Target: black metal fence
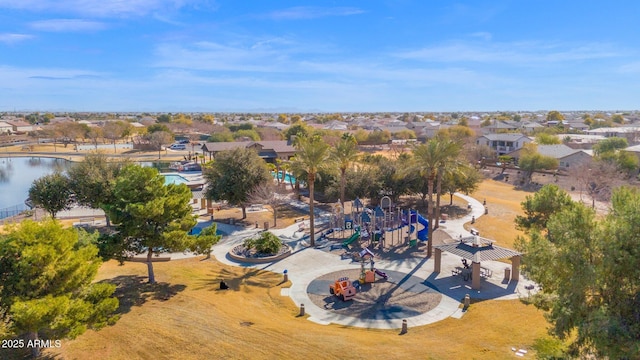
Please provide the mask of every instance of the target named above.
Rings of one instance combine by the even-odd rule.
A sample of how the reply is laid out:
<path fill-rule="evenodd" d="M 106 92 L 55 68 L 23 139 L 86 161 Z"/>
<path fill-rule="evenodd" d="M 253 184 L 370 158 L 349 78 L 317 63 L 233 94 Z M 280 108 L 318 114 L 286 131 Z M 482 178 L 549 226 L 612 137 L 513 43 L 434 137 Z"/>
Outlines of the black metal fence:
<path fill-rule="evenodd" d="M 20 204 L 0 209 L 0 219 L 4 219 L 10 217 L 18 215 L 24 211 L 29 210 L 29 207 L 24 204 Z"/>

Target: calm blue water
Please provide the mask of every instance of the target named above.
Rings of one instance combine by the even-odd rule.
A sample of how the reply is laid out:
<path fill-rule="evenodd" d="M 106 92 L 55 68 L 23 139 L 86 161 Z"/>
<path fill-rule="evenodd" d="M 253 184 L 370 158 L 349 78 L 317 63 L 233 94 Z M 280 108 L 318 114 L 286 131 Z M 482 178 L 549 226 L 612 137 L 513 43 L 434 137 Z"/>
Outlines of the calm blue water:
<path fill-rule="evenodd" d="M 188 182 L 185 178 L 179 175 L 170 174 L 168 175 L 163 175 L 165 178 L 165 185 L 174 184 L 184 184 Z"/>
<path fill-rule="evenodd" d="M 23 205 L 28 195 L 28 191 L 33 181 L 45 175 L 50 174 L 56 171 L 65 171 L 71 164 L 69 161 L 61 159 L 39 158 L 0 158 L 0 209 L 18 205 Z"/>

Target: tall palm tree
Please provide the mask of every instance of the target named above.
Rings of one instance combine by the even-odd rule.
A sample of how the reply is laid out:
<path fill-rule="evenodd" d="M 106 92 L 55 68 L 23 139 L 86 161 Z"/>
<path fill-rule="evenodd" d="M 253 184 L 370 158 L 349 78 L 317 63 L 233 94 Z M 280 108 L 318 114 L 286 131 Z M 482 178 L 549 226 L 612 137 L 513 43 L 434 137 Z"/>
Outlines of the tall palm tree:
<path fill-rule="evenodd" d="M 340 201 L 344 210 L 346 179 L 346 171 L 352 163 L 358 159 L 359 153 L 357 147 L 357 142 L 354 136 L 349 133 L 344 133 L 340 140 L 332 150 L 331 156 L 338 166 L 340 170 Z"/>
<path fill-rule="evenodd" d="M 460 172 L 461 163 L 459 160 L 460 153 L 462 149 L 461 145 L 457 142 L 448 139 L 444 139 L 440 141 L 441 152 L 446 156 L 442 156 L 440 163 L 438 165 L 436 176 L 436 204 L 434 209 L 435 211 L 433 229 L 438 228 L 438 223 L 440 219 L 440 203 L 442 191 L 442 184 L 447 173 L 451 171 L 455 175 Z"/>
<path fill-rule="evenodd" d="M 314 222 L 315 218 L 314 209 L 314 185 L 316 177 L 319 171 L 329 168 L 331 166 L 330 157 L 330 146 L 319 136 L 296 136 L 295 145 L 297 152 L 291 165 L 294 174 L 298 177 L 302 174 L 306 173 L 307 177 L 307 184 L 309 192 L 310 222 L 310 246 L 315 247 L 315 226 Z"/>
<path fill-rule="evenodd" d="M 420 177 L 427 180 L 428 188 L 428 211 L 429 223 L 427 235 L 428 237 L 428 251 L 427 256 L 432 256 L 432 233 L 435 228 L 435 217 L 433 195 L 436 183 L 440 189 L 445 166 L 459 155 L 460 149 L 459 144 L 447 139 L 433 138 L 425 144 L 420 144 L 413 149 L 413 162 L 407 170 L 417 172 Z"/>

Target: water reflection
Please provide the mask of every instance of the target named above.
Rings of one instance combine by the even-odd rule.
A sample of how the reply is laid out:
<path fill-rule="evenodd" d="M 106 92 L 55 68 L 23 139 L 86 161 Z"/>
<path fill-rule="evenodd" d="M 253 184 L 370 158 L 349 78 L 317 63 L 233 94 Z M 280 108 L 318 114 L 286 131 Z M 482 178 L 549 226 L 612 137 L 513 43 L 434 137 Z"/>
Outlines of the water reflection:
<path fill-rule="evenodd" d="M 63 159 L 43 158 L 34 158 L 0 158 L 0 209 L 9 207 L 24 203 L 28 195 L 28 190 L 34 180 L 57 171 L 63 172 L 69 167 L 71 163 Z"/>
<path fill-rule="evenodd" d="M 8 182 L 10 177 L 11 177 L 13 171 L 13 167 L 12 162 L 8 159 L 3 159 L 0 163 L 0 183 Z"/>

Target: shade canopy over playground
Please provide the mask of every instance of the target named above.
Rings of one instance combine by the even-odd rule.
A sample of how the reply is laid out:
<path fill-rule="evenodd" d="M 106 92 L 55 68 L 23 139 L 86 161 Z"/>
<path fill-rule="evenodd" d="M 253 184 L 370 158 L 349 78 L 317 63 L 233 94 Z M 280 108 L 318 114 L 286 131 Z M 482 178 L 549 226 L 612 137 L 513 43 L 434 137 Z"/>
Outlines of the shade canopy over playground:
<path fill-rule="evenodd" d="M 519 268 L 522 253 L 495 245 L 493 240 L 492 240 L 475 235 L 462 238 L 460 238 L 458 242 L 434 246 L 435 252 L 434 272 L 439 273 L 441 269 L 441 260 L 442 252 L 445 251 L 465 259 L 472 261 L 472 289 L 480 289 L 480 263 L 483 261 L 496 260 L 510 258 L 512 263 L 511 280 L 519 281 Z"/>

